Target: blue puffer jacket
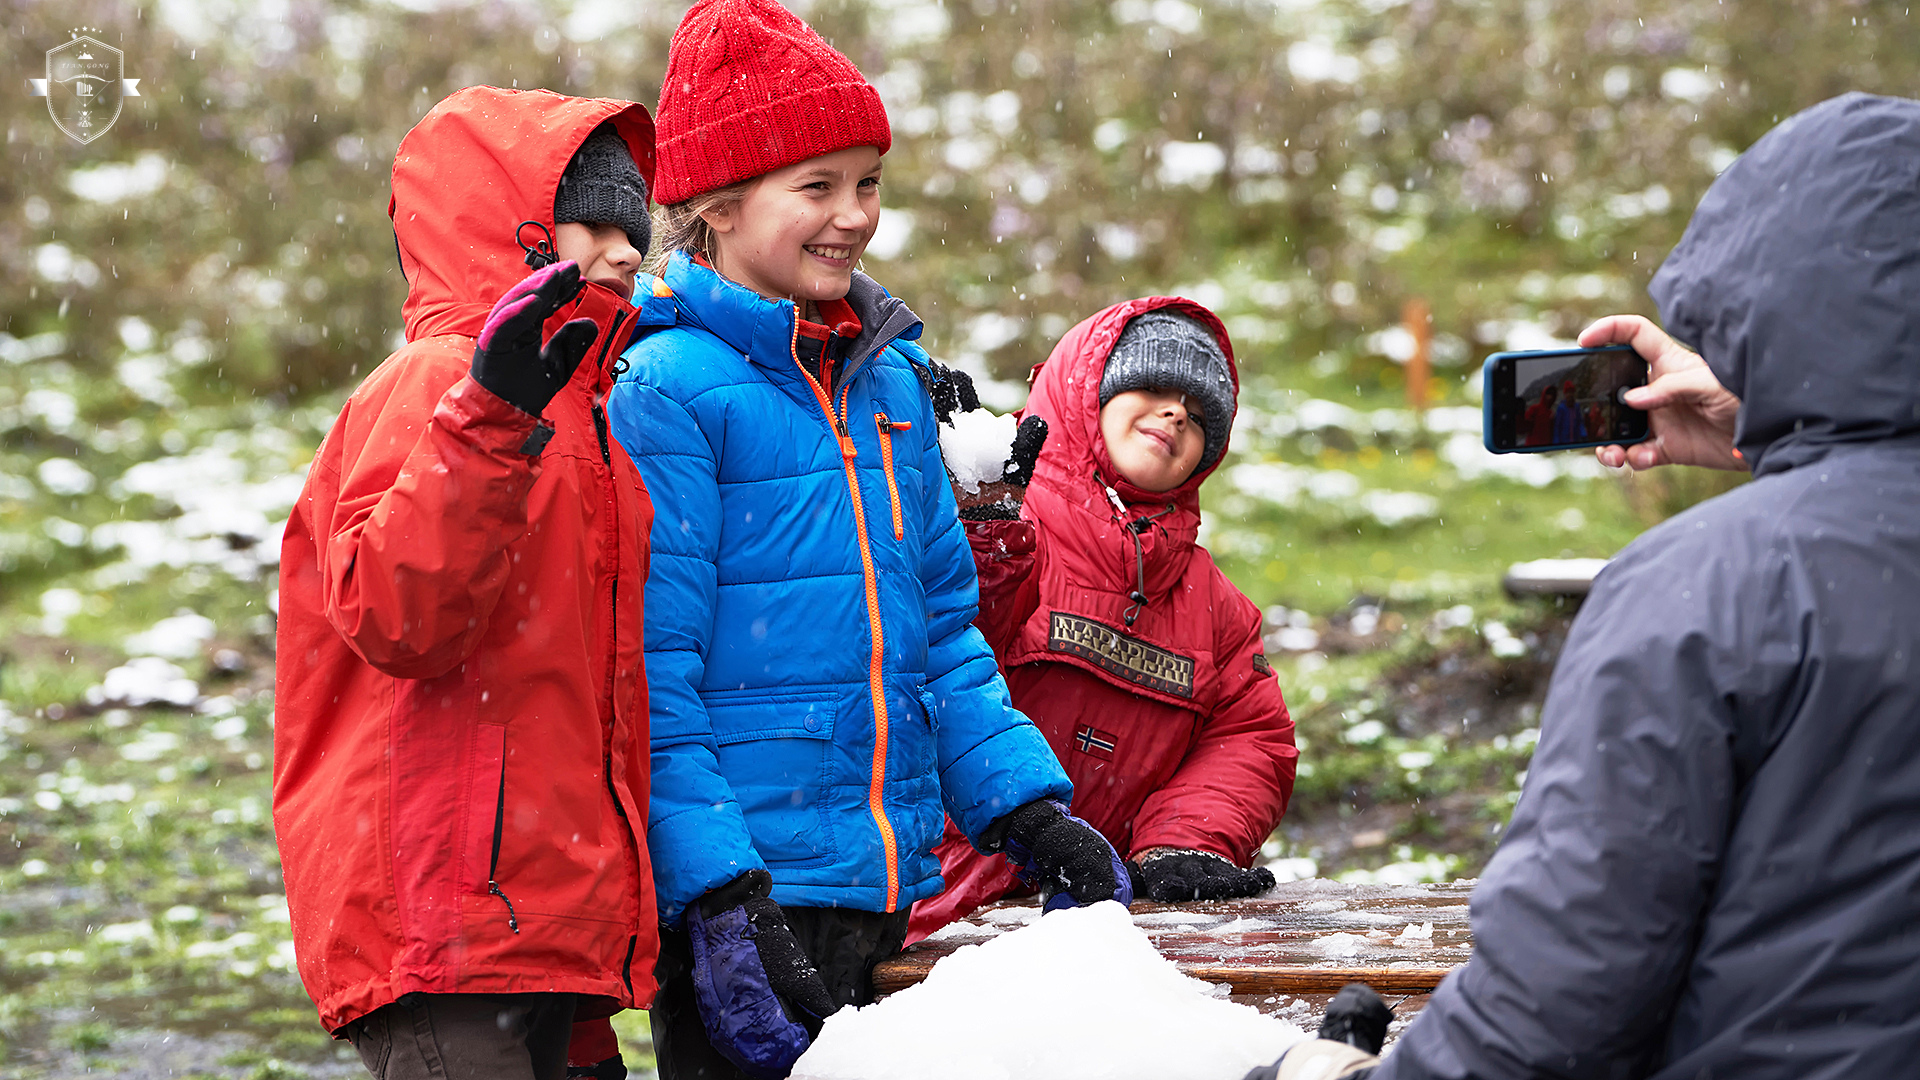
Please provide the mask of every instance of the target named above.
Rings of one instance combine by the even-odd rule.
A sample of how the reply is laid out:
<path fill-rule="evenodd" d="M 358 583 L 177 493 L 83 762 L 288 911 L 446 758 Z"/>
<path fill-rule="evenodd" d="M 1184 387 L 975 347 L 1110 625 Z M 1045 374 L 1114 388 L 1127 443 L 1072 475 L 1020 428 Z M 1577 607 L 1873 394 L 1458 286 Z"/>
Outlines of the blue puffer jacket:
<path fill-rule="evenodd" d="M 662 918 L 677 924 L 688 902 L 754 868 L 770 870 L 780 903 L 892 912 L 941 890 L 933 854 L 947 813 L 973 839 L 994 819 L 1035 798 L 1069 796 L 1071 786 L 1040 733 L 1012 706 L 988 646 L 973 627 L 978 595 L 973 564 L 941 461 L 932 409 L 909 357 L 924 363 L 918 318 L 862 274 L 847 298 L 863 324 L 833 389 L 833 422 L 796 357 L 794 305 L 761 297 L 676 252 L 666 271 L 680 322 L 633 345 L 607 405 L 611 428 L 642 472 L 656 509 L 644 621 L 654 769 L 648 833 Z"/>

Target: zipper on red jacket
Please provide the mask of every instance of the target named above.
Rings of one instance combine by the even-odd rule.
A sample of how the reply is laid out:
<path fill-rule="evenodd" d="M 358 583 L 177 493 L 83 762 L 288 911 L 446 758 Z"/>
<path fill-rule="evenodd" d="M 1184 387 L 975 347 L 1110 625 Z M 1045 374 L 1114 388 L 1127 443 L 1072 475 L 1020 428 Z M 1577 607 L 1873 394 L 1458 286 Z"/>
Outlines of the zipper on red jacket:
<path fill-rule="evenodd" d="M 879 432 L 884 474 L 886 478 L 890 497 L 895 538 L 897 542 L 904 540 L 902 510 L 893 468 L 892 433 L 897 430 L 911 430 L 911 422 L 892 422 L 884 412 L 875 414 L 876 425 Z"/>
<path fill-rule="evenodd" d="M 857 452 L 844 417 L 851 372 L 843 373 L 839 409 L 834 408 L 831 397 L 798 357 L 798 309 L 790 349 L 793 362 L 805 377 L 836 436 L 843 460 L 843 469 L 853 507 L 857 541 L 861 558 L 871 640 L 869 686 L 875 721 L 875 743 L 870 774 L 868 806 L 882 839 L 888 883 L 885 912 L 893 912 L 898 908 L 899 871 L 896 835 L 884 810 L 884 781 L 889 733 L 889 724 L 883 677 L 884 639 L 876 572 L 872 556 L 855 464 Z"/>
<path fill-rule="evenodd" d="M 619 531 L 620 524 L 617 476 L 612 463 L 609 426 L 602 398 L 591 400 L 590 409 L 606 473 L 605 504 L 608 524 L 610 599 L 608 609 L 606 671 L 604 698 L 611 709 L 617 682 L 618 644 L 618 599 L 620 558 Z M 611 733 L 615 720 L 610 714 L 603 729 L 607 740 L 603 745 L 603 781 L 616 814 L 632 836 L 632 823 L 621 803 L 612 775 Z M 625 311 L 616 311 L 596 361 L 603 369 L 626 316 Z M 628 991 L 632 993 L 631 962 L 637 943 L 637 935 L 631 935 L 621 974 Z M 638 850 L 635 844 L 632 856 L 638 869 Z"/>
<path fill-rule="evenodd" d="M 497 798 L 488 879 L 488 894 L 498 896 L 506 906 L 510 930 L 517 935 L 519 931 L 515 912 L 511 902 L 497 882 L 497 872 L 502 840 L 504 813 L 504 786 L 505 772 L 503 763 Z"/>
<path fill-rule="evenodd" d="M 602 399 L 594 398 L 591 411 L 606 472 L 605 503 L 609 526 L 607 533 L 610 548 L 610 600 L 608 608 L 605 696 L 610 711 L 605 728 L 607 742 L 603 747 L 603 780 L 616 813 L 628 830 L 636 873 L 640 872 L 640 856 L 632 822 L 622 804 L 612 775 L 611 732 L 618 719 L 611 714 L 617 681 L 618 647 L 618 593 L 620 581 L 620 512 L 616 471 L 612 463 L 609 426 Z M 626 311 L 615 311 L 597 362 L 604 366 L 627 316 Z M 621 973 L 628 992 L 632 993 L 631 965 L 637 942 L 637 935 L 631 935 Z"/>

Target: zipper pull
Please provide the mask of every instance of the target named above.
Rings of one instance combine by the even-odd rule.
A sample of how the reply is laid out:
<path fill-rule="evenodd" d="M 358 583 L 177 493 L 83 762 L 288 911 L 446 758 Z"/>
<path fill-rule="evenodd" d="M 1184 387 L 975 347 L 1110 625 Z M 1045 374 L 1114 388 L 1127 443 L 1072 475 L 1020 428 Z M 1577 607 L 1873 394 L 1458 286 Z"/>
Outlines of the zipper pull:
<path fill-rule="evenodd" d="M 515 912 L 510 900 L 495 880 L 489 880 L 489 894 L 499 897 L 506 904 L 508 915 L 508 921 L 510 929 L 516 936 L 519 932 Z"/>

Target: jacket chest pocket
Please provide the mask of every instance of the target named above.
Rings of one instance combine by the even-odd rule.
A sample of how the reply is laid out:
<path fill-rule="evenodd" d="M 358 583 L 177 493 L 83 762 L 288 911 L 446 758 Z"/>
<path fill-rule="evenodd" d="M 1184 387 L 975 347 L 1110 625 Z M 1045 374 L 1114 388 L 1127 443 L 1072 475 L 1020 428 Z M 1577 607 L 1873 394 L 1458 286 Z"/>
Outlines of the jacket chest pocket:
<path fill-rule="evenodd" d="M 835 694 L 826 692 L 733 702 L 708 700 L 708 713 L 717 744 L 719 769 L 727 780 L 744 815 L 756 850 L 768 864 L 798 867 L 828 864 L 835 854 L 831 809 L 835 794 L 834 760 Z"/>

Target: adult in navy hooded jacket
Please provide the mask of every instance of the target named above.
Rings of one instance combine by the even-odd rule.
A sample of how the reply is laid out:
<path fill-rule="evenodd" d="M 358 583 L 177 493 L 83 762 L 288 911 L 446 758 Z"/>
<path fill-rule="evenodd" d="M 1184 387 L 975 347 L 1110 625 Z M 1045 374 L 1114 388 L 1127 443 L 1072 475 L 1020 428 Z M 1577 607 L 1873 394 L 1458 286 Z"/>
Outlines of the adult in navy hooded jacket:
<path fill-rule="evenodd" d="M 1598 576 L 1554 674 L 1533 766 L 1510 829 L 1474 894 L 1475 958 L 1443 984 L 1372 1078 L 1648 1077 L 1772 1080 L 1911 1076 L 1920 1065 L 1920 505 L 1920 102 L 1850 93 L 1796 115 L 1759 141 L 1715 182 L 1650 287 L 1670 333 L 1692 344 L 1740 408 L 1731 440 L 1753 471 L 1753 482 L 1648 531 Z M 1641 320 L 1611 319 L 1588 337 L 1637 335 L 1642 355 L 1663 336 Z M 1702 458 L 1668 445 L 1633 447 L 1636 464 Z"/>

